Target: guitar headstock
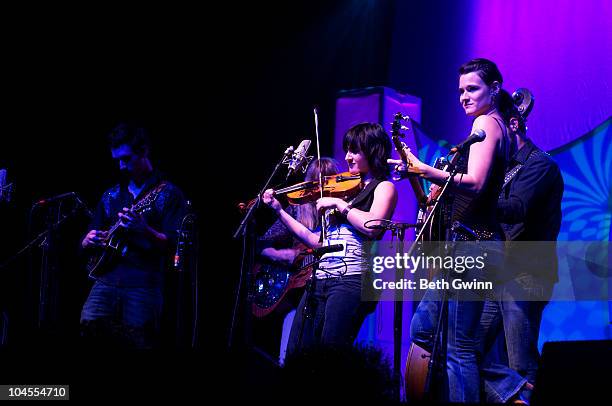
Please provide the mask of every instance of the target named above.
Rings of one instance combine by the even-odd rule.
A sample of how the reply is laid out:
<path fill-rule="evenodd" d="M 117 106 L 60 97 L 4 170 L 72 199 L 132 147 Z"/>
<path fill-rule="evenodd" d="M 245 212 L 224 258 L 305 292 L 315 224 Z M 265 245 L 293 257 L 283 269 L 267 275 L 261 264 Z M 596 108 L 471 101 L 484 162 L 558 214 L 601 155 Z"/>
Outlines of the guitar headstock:
<path fill-rule="evenodd" d="M 401 122 L 410 120 L 410 116 L 404 116 L 400 111 L 394 115 L 394 119 L 392 123 L 392 141 L 396 150 L 404 164 L 408 170 L 412 165 L 407 156 L 405 150 L 407 147 L 405 143 L 399 139 L 405 137 L 404 133 L 402 133 L 402 130 L 408 130 L 408 127 L 404 126 Z M 403 178 L 405 174 L 398 170 L 398 166 L 397 165 L 393 172 L 392 178 L 395 180 L 399 180 Z"/>
<path fill-rule="evenodd" d="M 409 121 L 410 117 L 406 115 L 405 117 L 400 111 L 394 115 L 394 119 L 392 123 L 392 140 L 397 151 L 401 156 L 404 160 L 404 156 L 403 149 L 407 146 L 399 139 L 406 136 L 401 130 L 408 130 L 408 128 L 401 123 L 404 121 Z"/>
<path fill-rule="evenodd" d="M 394 119 L 392 123 L 392 136 L 394 139 L 399 138 L 397 137 L 401 138 L 405 136 L 401 131 L 403 130 L 407 130 L 409 128 L 401 124 L 403 121 L 407 121 L 411 118 L 409 116 L 405 116 L 400 112 L 399 112 L 394 115 Z"/>
<path fill-rule="evenodd" d="M 409 160 L 405 150 L 407 147 L 405 143 L 399 139 L 406 136 L 401 132 L 410 129 L 402 124 L 403 121 L 410 122 L 410 117 L 399 112 L 394 115 L 394 120 L 392 124 L 392 140 L 397 151 L 406 169 L 400 170 L 400 165 L 396 166 L 392 173 L 392 179 L 395 181 L 408 177 L 411 185 L 415 193 L 419 206 L 424 205 L 428 197 L 424 193 L 421 185 L 419 181 L 414 175 L 418 173 L 418 172 L 413 171 L 413 163 Z"/>

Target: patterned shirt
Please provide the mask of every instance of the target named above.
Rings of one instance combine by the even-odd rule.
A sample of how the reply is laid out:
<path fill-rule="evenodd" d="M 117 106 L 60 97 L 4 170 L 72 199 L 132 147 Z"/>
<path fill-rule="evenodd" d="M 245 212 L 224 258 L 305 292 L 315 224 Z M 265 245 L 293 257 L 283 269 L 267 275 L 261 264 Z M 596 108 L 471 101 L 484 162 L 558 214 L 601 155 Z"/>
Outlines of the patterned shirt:
<path fill-rule="evenodd" d="M 134 233 L 127 232 L 124 237 L 127 243 L 125 252 L 113 265 L 110 271 L 98 277 L 98 280 L 108 285 L 126 287 L 161 287 L 163 280 L 163 271 L 169 263 L 170 254 L 175 247 L 179 224 L 186 211 L 185 201 L 182 192 L 174 185 L 164 180 L 166 185 L 157 196 L 149 209 L 142 214 L 148 225 L 157 231 L 166 235 L 168 239 L 167 250 L 161 250 L 157 247 L 145 236 Z M 126 184 L 118 184 L 106 191 L 98 204 L 89 230 L 107 230 L 118 221 L 118 213 L 125 207 L 129 207 L 136 201 L 146 195 L 148 191 L 160 184 L 164 178 L 159 171 L 153 171 L 151 175 L 145 182 L 140 194 L 134 199 L 133 195 L 129 192 Z"/>

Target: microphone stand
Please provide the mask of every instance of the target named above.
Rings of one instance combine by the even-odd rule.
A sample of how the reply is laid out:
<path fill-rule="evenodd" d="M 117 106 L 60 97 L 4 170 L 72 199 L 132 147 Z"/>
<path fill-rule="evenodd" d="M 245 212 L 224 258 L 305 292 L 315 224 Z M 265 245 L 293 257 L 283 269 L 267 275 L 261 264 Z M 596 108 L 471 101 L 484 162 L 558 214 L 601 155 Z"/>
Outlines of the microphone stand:
<path fill-rule="evenodd" d="M 293 147 L 289 147 L 284 153 L 282 158 L 278 162 L 267 180 L 257 196 L 256 201 L 248 210 L 234 234 L 233 239 L 243 238 L 243 254 L 239 278 L 236 289 L 236 294 L 230 326 L 227 345 L 228 349 L 232 349 L 234 338 L 234 331 L 236 326 L 238 309 L 239 309 L 242 284 L 244 279 L 246 282 L 246 288 L 250 290 L 251 282 L 251 272 L 254 263 L 255 237 L 254 231 L 249 225 L 254 222 L 253 215 L 256 209 L 260 207 L 263 193 L 268 189 L 270 184 L 287 158 L 291 157 L 293 153 Z M 247 290 L 246 302 L 245 325 L 245 333 L 248 332 L 250 320 L 252 296 L 249 290 Z M 247 250 L 249 239 L 250 241 L 250 255 L 247 256 Z M 250 338 L 245 334 L 245 337 L 248 345 L 250 345 Z M 244 267 L 247 262 L 248 266 Z"/>
<path fill-rule="evenodd" d="M 197 289 L 197 259 L 193 257 L 198 255 L 198 252 L 194 250 L 196 234 L 196 225 L 197 215 L 191 211 L 191 201 L 186 201 L 187 213 L 183 217 L 178 230 L 177 253 L 174 260 L 174 271 L 177 275 L 176 297 L 175 336 L 175 348 L 179 349 L 183 349 L 188 347 L 195 348 L 195 335 L 197 331 L 197 308 L 198 304 Z M 190 326 L 191 334 L 187 342 L 187 327 Z M 184 309 L 189 302 L 191 302 L 190 310 Z"/>
<path fill-rule="evenodd" d="M 398 386 L 398 394 L 400 403 L 403 399 L 403 388 L 401 376 L 401 355 L 402 339 L 403 303 L 403 292 L 398 288 L 395 293 L 393 323 L 393 374 Z M 418 227 L 418 224 L 399 223 L 383 219 L 379 220 L 371 220 L 366 223 L 365 228 L 390 230 L 392 233 L 392 238 L 397 239 L 396 250 L 396 254 L 401 256 L 404 251 L 404 247 L 405 231 L 407 228 Z M 404 276 L 404 269 L 396 269 L 396 282 L 401 281 Z M 381 222 L 381 225 L 369 226 L 366 224 L 375 221 Z M 411 248 L 410 253 L 414 250 Z"/>
<path fill-rule="evenodd" d="M 297 347 L 298 351 L 302 348 L 304 328 L 307 320 L 314 320 L 314 317 L 316 309 L 316 303 L 314 299 L 317 280 L 316 275 L 317 268 L 322 256 L 315 253 L 314 255 L 314 260 L 312 266 L 311 278 L 306 289 L 304 304 L 302 315 L 302 321 L 300 325 Z"/>
<path fill-rule="evenodd" d="M 62 206 L 63 200 L 55 200 L 59 203 L 52 209 L 47 212 L 47 228 L 45 237 L 40 244 L 41 252 L 41 261 L 39 279 L 38 326 L 39 329 L 52 330 L 58 322 L 59 312 L 58 304 L 60 287 L 58 277 L 59 268 L 57 248 L 57 241 L 61 236 L 58 234 L 59 226 L 76 213 L 81 210 L 90 217 L 94 215 L 81 200 L 76 193 L 72 192 L 69 194 L 75 199 L 75 203 L 70 212 L 66 215 L 62 215 Z"/>
<path fill-rule="evenodd" d="M 438 318 L 434 332 L 433 343 L 428 365 L 428 369 L 424 389 L 424 395 L 426 400 L 433 400 L 431 388 L 434 374 L 440 367 L 442 359 L 440 351 L 441 340 L 444 340 L 446 334 L 448 321 L 447 317 L 448 297 L 448 293 L 445 288 L 443 291 Z M 450 165 L 449 175 L 445 181 L 440 193 L 416 238 L 414 243 L 408 254 L 411 255 L 419 240 L 431 221 L 438 207 L 445 196 L 452 181 L 458 172 L 457 165 Z M 464 151 L 462 147 L 454 154 L 459 154 Z M 448 242 L 448 229 L 446 239 Z"/>
<path fill-rule="evenodd" d="M 238 228 L 232 237 L 237 240 L 240 236 L 244 237 L 246 234 L 247 225 L 250 221 L 254 211 L 260 206 L 261 202 L 261 197 L 268 188 L 272 180 L 276 175 L 281 166 L 286 159 L 291 156 L 293 152 L 293 148 L 289 147 L 285 152 L 282 158 L 277 164 L 274 169 L 272 173 L 260 191 L 256 199 L 256 203 L 252 205 L 245 215 Z"/>
<path fill-rule="evenodd" d="M 446 290 L 444 290 L 439 314 L 434 333 L 434 341 L 432 351 L 430 357 L 424 392 L 426 400 L 431 400 L 431 391 L 432 371 L 439 366 L 439 343 L 443 330 L 443 325 L 446 324 L 446 310 L 448 299 Z M 394 305 L 394 352 L 393 367 L 394 375 L 400 379 L 400 366 L 402 331 L 403 301 L 398 299 L 403 299 L 402 293 L 396 292 L 396 299 Z M 456 165 L 449 164 L 449 175 L 443 185 L 440 193 L 427 217 L 423 223 L 416 226 L 421 226 L 413 243 L 407 253 L 407 256 L 412 256 L 415 250 L 420 243 L 424 233 L 431 223 L 436 212 L 458 170 Z M 398 238 L 397 253 L 402 254 L 404 247 L 404 229 L 414 225 L 406 224 L 399 224 L 387 221 L 383 221 L 382 228 L 392 230 L 393 236 Z M 399 282 L 404 276 L 403 270 L 396 270 L 396 278 Z M 463 148 L 459 148 L 455 154 L 457 159 L 462 151 L 463 153 Z M 403 385 L 400 384 L 400 402 L 401 396 Z"/>
<path fill-rule="evenodd" d="M 55 224 L 61 219 L 61 202 L 52 210 L 47 213 L 47 223 L 48 225 L 47 234 L 40 245 L 41 251 L 41 261 L 39 279 L 40 283 L 39 288 L 38 319 L 38 328 L 40 329 L 49 327 L 56 323 L 57 309 L 57 297 L 58 289 L 57 282 L 58 260 L 56 251 L 57 229 L 53 225 L 56 217 Z"/>
<path fill-rule="evenodd" d="M 46 229 L 37 235 L 15 254 L 0 265 L 0 269 L 4 269 L 36 245 L 41 249 L 41 261 L 37 280 L 34 279 L 34 272 L 31 267 L 28 275 L 29 283 L 38 283 L 38 305 L 37 310 L 31 309 L 33 318 L 36 318 L 36 324 L 31 327 L 42 329 L 51 327 L 55 324 L 57 315 L 57 291 L 58 287 L 56 278 L 57 268 L 56 259 L 53 252 L 54 248 L 55 232 L 61 228 L 63 224 L 76 215 L 79 211 L 83 210 L 88 214 L 88 209 L 83 204 L 77 203 L 68 214 L 62 215 L 60 207 L 55 208 L 52 212 L 48 213 Z M 34 292 L 29 290 L 27 295 L 31 295 L 30 300 L 35 301 Z M 30 211 L 30 217 L 31 219 L 33 208 L 37 206 L 35 204 Z"/>
<path fill-rule="evenodd" d="M 84 209 L 85 206 L 77 205 L 66 215 L 62 216 L 54 223 L 48 226 L 48 228 L 41 232 L 10 258 L 1 264 L 0 265 L 0 270 L 6 267 L 34 246 L 38 244 L 42 245 L 47 237 L 51 231 L 57 230 L 62 225 L 70 218 L 75 215 L 80 210 Z M 90 210 L 85 209 L 87 214 Z"/>
<path fill-rule="evenodd" d="M 394 340 L 393 367 L 394 376 L 399 385 L 399 389 L 398 393 L 400 402 L 403 400 L 401 378 L 401 369 L 400 365 L 401 357 L 402 332 L 403 310 L 403 291 L 397 289 L 395 293 L 394 310 L 394 320 L 393 324 Z M 396 254 L 402 255 L 404 250 L 405 227 L 396 227 L 391 229 L 393 237 L 397 238 Z M 401 281 L 404 275 L 403 269 L 396 269 L 396 281 Z"/>
<path fill-rule="evenodd" d="M 316 272 L 319 268 L 318 265 L 321 261 L 322 256 L 325 255 L 324 251 L 319 251 L 315 249 L 312 254 L 314 260 L 308 264 L 312 266 L 311 278 L 306 289 L 303 311 L 303 317 L 299 332 L 298 341 L 296 348 L 301 349 L 302 347 L 304 326 L 307 319 L 314 320 L 316 309 L 316 303 L 314 299 L 317 281 Z"/>

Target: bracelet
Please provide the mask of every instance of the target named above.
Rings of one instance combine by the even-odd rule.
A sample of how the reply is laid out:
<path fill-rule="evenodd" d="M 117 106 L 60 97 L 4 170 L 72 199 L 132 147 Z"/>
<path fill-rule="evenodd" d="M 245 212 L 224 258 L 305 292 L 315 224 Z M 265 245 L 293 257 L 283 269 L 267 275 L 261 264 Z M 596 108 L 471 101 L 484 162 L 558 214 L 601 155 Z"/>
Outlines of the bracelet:
<path fill-rule="evenodd" d="M 341 213 L 343 215 L 346 217 L 351 209 L 353 209 L 353 205 L 352 207 L 349 203 Z"/>

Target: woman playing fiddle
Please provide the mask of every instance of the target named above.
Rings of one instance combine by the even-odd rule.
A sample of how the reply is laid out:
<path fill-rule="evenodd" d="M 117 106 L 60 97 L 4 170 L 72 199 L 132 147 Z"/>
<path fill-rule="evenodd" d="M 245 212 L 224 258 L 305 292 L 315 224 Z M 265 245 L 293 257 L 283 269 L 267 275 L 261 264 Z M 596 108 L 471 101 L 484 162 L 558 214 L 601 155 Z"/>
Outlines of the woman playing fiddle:
<path fill-rule="evenodd" d="M 374 310 L 375 302 L 361 301 L 362 277 L 368 269 L 368 258 L 364 243 L 381 238 L 383 231 L 369 229 L 364 226 L 367 221 L 375 219 L 391 219 L 398 198 L 395 186 L 387 180 L 389 174 L 387 162 L 391 152 L 391 143 L 388 135 L 379 124 L 363 123 L 351 127 L 344 136 L 343 143 L 349 172 L 355 175 L 360 174 L 365 185 L 361 192 L 349 202 L 333 197 L 324 197 L 317 200 L 315 208 L 324 215 L 324 239 L 321 243 L 321 230 L 312 231 L 289 215 L 274 196 L 274 190 L 266 190 L 262 200 L 275 211 L 280 220 L 296 238 L 310 248 L 317 248 L 323 245 L 344 244 L 341 252 L 325 255 L 318 266 L 314 295 L 309 302 L 309 311 L 313 317 L 305 317 L 306 292 L 302 298 L 292 327 L 287 350 L 288 356 L 313 345 L 344 346 L 352 344 L 366 315 Z"/>
<path fill-rule="evenodd" d="M 257 252 L 265 259 L 272 262 L 287 266 L 291 266 L 294 262 L 300 251 L 294 247 L 296 244 L 295 237 L 289 231 L 279 218 L 258 240 L 258 247 Z M 308 229 L 313 230 L 319 226 L 320 217 L 317 214 L 315 202 L 309 202 L 307 203 L 287 206 L 284 210 Z M 336 174 L 339 170 L 337 161 L 331 158 L 323 157 L 319 160 L 313 160 L 308 166 L 305 176 L 305 181 L 309 181 L 316 182 L 319 178 L 319 172 L 324 176 Z"/>

